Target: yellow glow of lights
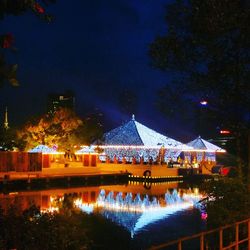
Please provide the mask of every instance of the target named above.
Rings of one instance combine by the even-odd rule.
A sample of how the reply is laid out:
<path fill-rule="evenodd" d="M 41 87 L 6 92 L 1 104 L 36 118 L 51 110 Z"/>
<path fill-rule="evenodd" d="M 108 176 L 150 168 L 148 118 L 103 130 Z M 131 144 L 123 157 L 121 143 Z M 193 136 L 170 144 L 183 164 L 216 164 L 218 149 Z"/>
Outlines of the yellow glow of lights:
<path fill-rule="evenodd" d="M 158 149 L 162 148 L 162 145 L 149 147 L 142 145 L 98 145 L 94 147 L 96 148 L 107 149 L 145 149 Z M 175 146 L 167 147 L 169 146 L 164 146 L 165 149 L 181 150 L 183 152 L 200 152 L 217 153 L 224 153 L 227 151 L 223 149 L 217 150 L 200 149 L 196 149 L 191 147 L 187 148 L 189 146 L 184 145 L 183 148 L 182 148 L 177 145 L 177 146 L 173 147 Z M 83 147 L 85 146 L 80 146 Z"/>
<path fill-rule="evenodd" d="M 183 177 L 182 175 L 178 176 L 142 176 L 128 175 L 129 178 L 139 178 L 154 179 L 159 179 L 166 178 L 164 179 L 175 178 L 183 178 Z"/>
<path fill-rule="evenodd" d="M 81 152 L 83 153 L 79 152 L 76 152 L 75 155 L 100 155 L 96 152 Z"/>
<path fill-rule="evenodd" d="M 156 211 L 156 212 L 161 210 L 165 207 L 160 206 L 152 207 L 147 207 L 143 206 L 141 207 L 129 205 L 130 206 L 125 205 L 125 206 L 120 205 L 116 203 L 114 204 L 107 204 L 103 202 L 97 202 L 97 207 L 101 207 L 107 209 L 107 210 L 118 211 L 122 211 L 137 212 L 152 211 Z M 178 207 L 179 204 L 171 204 L 166 207 L 171 208 Z M 193 203 L 188 201 L 186 201 L 181 204 L 186 204 L 190 206 L 193 206 Z"/>
<path fill-rule="evenodd" d="M 9 196 L 14 195 L 12 196 L 17 195 L 18 195 L 18 192 L 11 192 L 7 195 L 11 195 Z"/>
<path fill-rule="evenodd" d="M 142 145 L 99 145 L 95 147 L 104 149 L 108 148 L 107 149 L 111 148 L 118 149 L 161 149 L 162 147 L 162 145 L 156 146 L 152 146 L 150 147 Z M 169 146 L 165 145 L 164 148 L 167 149 L 171 149 L 182 150 L 181 145 L 171 146 Z M 184 148 L 189 146 L 185 146 L 184 144 Z M 192 149 L 192 147 L 188 147 L 191 149 Z M 188 150 L 187 148 L 186 150 Z"/>
<path fill-rule="evenodd" d="M 59 208 L 57 207 L 48 207 L 50 208 L 42 209 L 41 208 L 41 213 L 54 213 L 59 211 Z"/>
<path fill-rule="evenodd" d="M 202 149 L 185 149 L 181 151 L 186 152 L 201 152 L 216 153 L 224 153 L 227 151 L 223 149 L 218 150 L 214 150 Z"/>
<path fill-rule="evenodd" d="M 59 155 L 66 154 L 64 152 L 42 152 L 43 155 Z"/>

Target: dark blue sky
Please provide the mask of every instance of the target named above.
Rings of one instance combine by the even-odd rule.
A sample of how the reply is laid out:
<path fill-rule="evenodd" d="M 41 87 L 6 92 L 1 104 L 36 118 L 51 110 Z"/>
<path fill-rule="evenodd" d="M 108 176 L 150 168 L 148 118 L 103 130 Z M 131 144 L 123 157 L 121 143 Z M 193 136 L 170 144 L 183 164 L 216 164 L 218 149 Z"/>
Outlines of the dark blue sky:
<path fill-rule="evenodd" d="M 45 23 L 31 13 L 16 17 L 7 17 L 0 23 L 2 32 L 11 32 L 15 37 L 15 45 L 18 49 L 17 53 L 11 56 L 13 61 L 19 64 L 18 75 L 21 87 L 14 89 L 6 85 L 0 92 L 0 106 L 2 112 L 6 104 L 9 108 L 10 122 L 14 124 L 23 122 L 33 115 L 43 114 L 46 110 L 47 95 L 51 92 L 63 92 L 68 89 L 73 90 L 76 95 L 77 113 L 83 116 L 89 108 L 99 108 L 108 120 L 116 126 L 129 119 L 132 114 L 121 113 L 118 107 L 118 94 L 125 88 L 136 92 L 138 96 L 138 108 L 135 113 L 137 120 L 157 130 L 171 135 L 174 123 L 165 119 L 155 110 L 156 90 L 167 83 L 169 79 L 167 75 L 150 67 L 150 59 L 148 55 L 148 47 L 155 37 L 166 30 L 164 19 L 165 6 L 168 0 L 110 0 L 106 1 L 100 0 L 80 0 L 70 1 L 62 0 L 50 6 L 45 10 L 55 16 L 55 21 L 51 24 Z"/>

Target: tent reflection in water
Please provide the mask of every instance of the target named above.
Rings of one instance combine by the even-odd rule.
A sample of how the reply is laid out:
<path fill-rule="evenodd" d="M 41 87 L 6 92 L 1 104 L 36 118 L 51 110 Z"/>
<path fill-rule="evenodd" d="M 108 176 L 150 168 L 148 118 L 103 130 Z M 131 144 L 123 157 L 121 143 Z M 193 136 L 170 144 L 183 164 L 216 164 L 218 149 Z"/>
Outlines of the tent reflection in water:
<path fill-rule="evenodd" d="M 105 217 L 110 220 L 124 227 L 130 232 L 132 237 L 146 226 L 159 220 L 161 220 L 175 213 L 192 207 L 201 199 L 202 195 L 193 192 L 189 193 L 182 193 L 177 191 L 177 189 L 172 190 L 168 190 L 161 198 L 155 196 L 149 197 L 149 194 L 140 195 L 138 192 L 137 194 L 117 192 L 116 194 L 112 191 L 106 192 L 103 188 L 100 192 L 94 207 L 98 208 L 97 211 L 101 213 Z M 79 203 L 79 207 L 84 211 L 85 209 L 85 205 Z"/>

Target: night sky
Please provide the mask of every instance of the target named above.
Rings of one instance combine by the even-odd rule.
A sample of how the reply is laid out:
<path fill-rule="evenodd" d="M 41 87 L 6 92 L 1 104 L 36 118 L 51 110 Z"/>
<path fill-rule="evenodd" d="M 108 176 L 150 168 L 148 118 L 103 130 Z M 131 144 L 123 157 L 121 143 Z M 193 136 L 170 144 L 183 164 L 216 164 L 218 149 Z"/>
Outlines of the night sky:
<path fill-rule="evenodd" d="M 176 127 L 175 123 L 162 117 L 155 107 L 156 91 L 168 82 L 170 78 L 167 74 L 151 68 L 148 53 L 148 47 L 155 37 L 163 33 L 167 28 L 164 19 L 164 13 L 167 0 L 136 0 L 110 0 L 106 1 L 100 0 L 80 0 L 70 1 L 62 0 L 46 8 L 46 12 L 55 15 L 54 23 L 48 24 L 38 18 L 31 12 L 19 17 L 8 16 L 0 23 L 2 33 L 11 32 L 15 37 L 15 46 L 19 50 L 14 54 L 9 54 L 9 59 L 19 64 L 18 78 L 20 82 L 20 87 L 14 88 L 7 85 L 0 90 L 0 109 L 2 114 L 6 104 L 9 109 L 10 126 L 23 123 L 33 116 L 45 113 L 48 94 L 52 92 L 62 93 L 66 90 L 74 90 L 76 97 L 76 112 L 83 117 L 88 112 L 96 108 L 103 112 L 110 125 L 114 127 L 130 119 L 132 114 L 122 113 L 118 104 L 118 95 L 124 88 L 137 93 L 137 107 L 134 113 L 137 120 L 147 126 L 171 136 L 177 136 L 181 133 L 188 133 L 184 126 Z"/>

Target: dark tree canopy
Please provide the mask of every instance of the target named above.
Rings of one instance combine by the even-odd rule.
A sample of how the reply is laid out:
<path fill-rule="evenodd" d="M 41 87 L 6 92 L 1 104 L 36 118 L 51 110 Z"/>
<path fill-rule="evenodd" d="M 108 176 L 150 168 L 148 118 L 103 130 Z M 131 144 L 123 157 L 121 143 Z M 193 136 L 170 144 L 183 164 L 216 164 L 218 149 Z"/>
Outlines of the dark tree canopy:
<path fill-rule="evenodd" d="M 112 242 L 112 249 L 128 249 L 131 244 L 130 235 L 126 230 L 98 215 L 84 213 L 74 206 L 73 202 L 72 195 L 64 195 L 62 202 L 57 200 L 59 211 L 54 213 L 48 212 L 41 212 L 39 207 L 37 207 L 33 204 L 27 209 L 23 211 L 17 199 L 5 211 L 0 207 L 0 249 L 30 249 L 43 250 L 48 249 L 53 250 L 62 249 L 60 250 L 80 249 L 110 249 L 110 242 Z"/>
<path fill-rule="evenodd" d="M 197 107 L 202 99 L 206 99 L 208 103 L 207 108 L 212 116 L 208 116 L 208 120 L 212 121 L 213 127 L 209 127 L 214 130 L 216 126 L 226 127 L 234 132 L 236 137 L 241 139 L 246 137 L 246 132 L 249 128 L 250 120 L 250 90 L 249 86 L 250 74 L 250 5 L 249 1 L 234 0 L 190 0 L 186 1 L 182 0 L 177 0 L 167 6 L 166 15 L 167 30 L 165 34 L 157 37 L 151 45 L 149 51 L 152 61 L 152 65 L 156 68 L 170 73 L 175 84 L 169 83 L 167 87 L 178 91 L 180 88 L 183 92 L 179 101 L 187 101 Z"/>
<path fill-rule="evenodd" d="M 166 19 L 168 27 L 168 31 L 165 35 L 157 37 L 150 47 L 150 52 L 153 66 L 162 70 L 174 72 L 177 77 L 182 79 L 181 84 L 192 93 L 196 94 L 201 100 L 205 96 L 212 101 L 212 106 L 225 115 L 230 111 L 230 120 L 239 121 L 247 121 L 246 113 L 250 113 L 250 90 L 249 86 L 250 74 L 250 29 L 249 25 L 250 15 L 250 7 L 248 1 L 232 0 L 224 0 L 220 1 L 212 0 L 207 0 L 203 1 L 178 1 L 168 6 L 167 10 Z"/>
<path fill-rule="evenodd" d="M 230 224 L 235 222 L 249 218 L 250 214 L 249 210 L 250 200 L 250 191 L 247 185 L 235 178 L 225 178 L 214 181 L 211 181 L 203 184 L 203 187 L 207 195 L 206 208 L 208 215 L 207 225 L 209 229 L 218 227 L 226 224 Z"/>
<path fill-rule="evenodd" d="M 29 11 L 33 12 L 36 16 L 47 22 L 52 22 L 52 16 L 47 13 L 46 8 L 49 4 L 55 2 L 55 0 L 43 0 L 39 1 L 33 0 L 0 0 L 0 21 L 4 19 L 6 16 L 11 15 L 18 16 L 23 14 Z M 18 86 L 19 82 L 17 79 L 16 74 L 18 66 L 17 64 L 10 64 L 6 58 L 8 58 L 8 53 L 16 53 L 15 43 L 15 39 L 14 34 L 10 33 L 0 34 L 0 88 L 5 82 L 9 82 L 12 86 Z"/>
<path fill-rule="evenodd" d="M 45 114 L 39 118 L 33 121 L 29 121 L 23 128 L 17 131 L 17 137 L 19 140 L 19 144 L 23 143 L 24 149 L 29 150 L 40 144 L 44 144 L 52 147 L 57 145 L 59 151 L 70 149 L 74 151 L 76 146 L 84 145 L 89 144 L 95 140 L 102 136 L 102 130 L 101 117 L 97 114 L 91 114 L 86 119 L 82 119 L 75 114 L 72 110 L 65 108 L 58 108 L 54 114 Z"/>

